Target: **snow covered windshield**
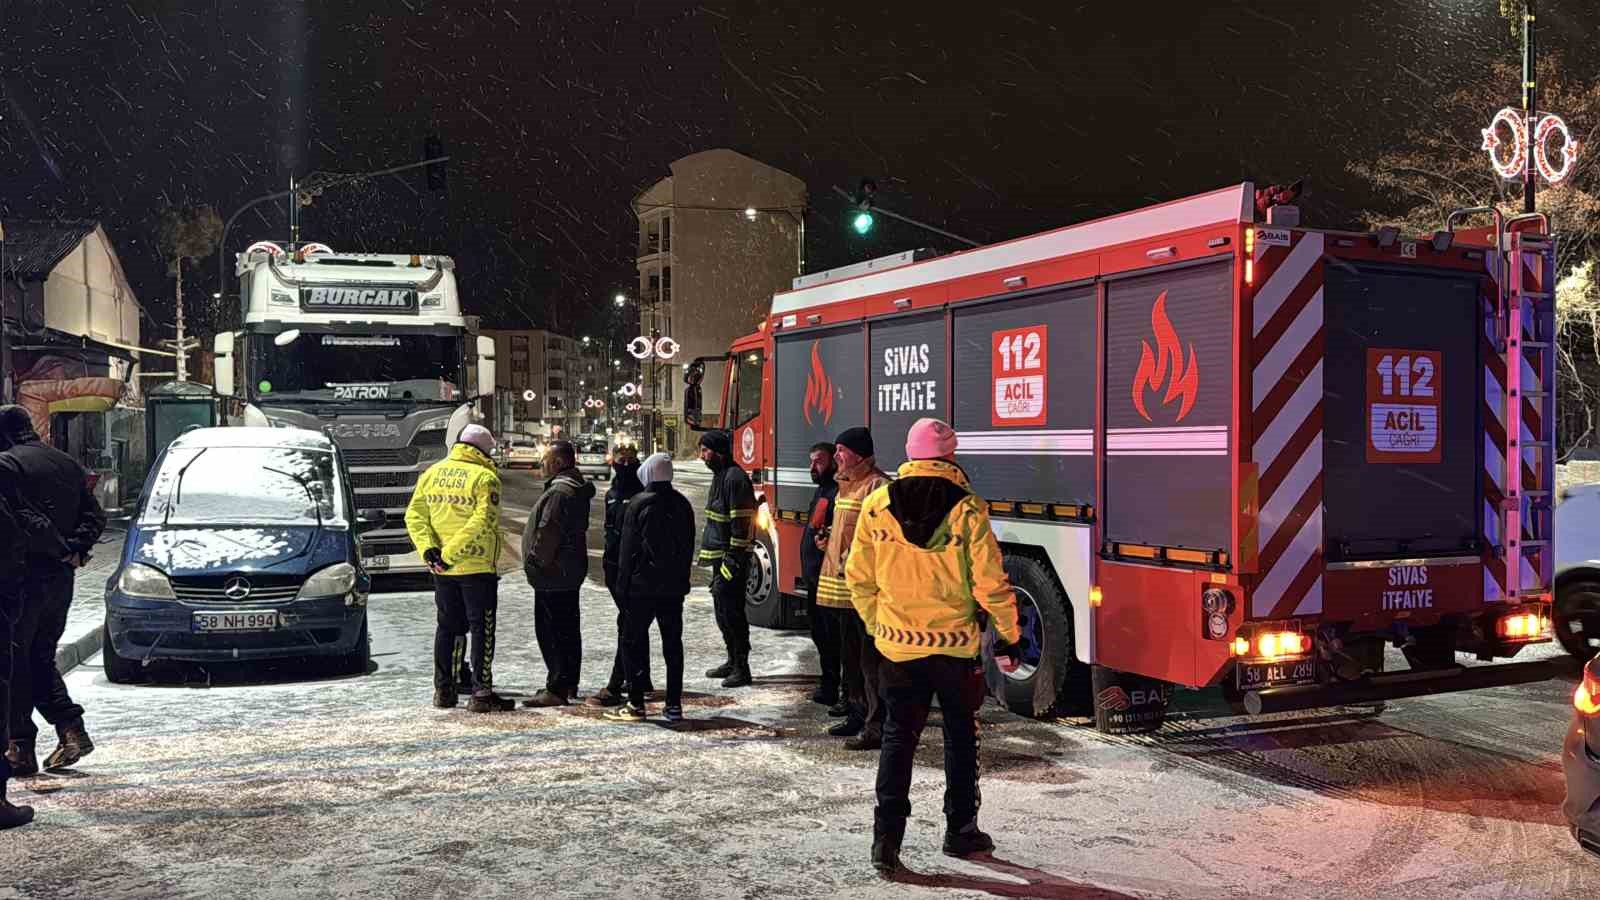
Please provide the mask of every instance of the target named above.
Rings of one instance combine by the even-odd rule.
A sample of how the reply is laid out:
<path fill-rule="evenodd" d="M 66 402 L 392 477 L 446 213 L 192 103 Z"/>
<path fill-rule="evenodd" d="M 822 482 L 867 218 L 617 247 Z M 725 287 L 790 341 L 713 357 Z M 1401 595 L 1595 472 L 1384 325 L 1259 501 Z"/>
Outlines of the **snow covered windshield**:
<path fill-rule="evenodd" d="M 462 355 L 459 337 L 412 334 L 338 334 L 306 333 L 295 335 L 252 335 L 250 339 L 251 369 L 250 386 L 252 395 L 263 401 L 334 401 L 459 402 L 461 395 Z"/>
<path fill-rule="evenodd" d="M 166 455 L 140 520 L 141 524 L 316 525 L 320 521 L 324 524 L 347 524 L 344 516 L 343 487 L 331 452 L 295 448 L 208 447 L 172 449 Z"/>

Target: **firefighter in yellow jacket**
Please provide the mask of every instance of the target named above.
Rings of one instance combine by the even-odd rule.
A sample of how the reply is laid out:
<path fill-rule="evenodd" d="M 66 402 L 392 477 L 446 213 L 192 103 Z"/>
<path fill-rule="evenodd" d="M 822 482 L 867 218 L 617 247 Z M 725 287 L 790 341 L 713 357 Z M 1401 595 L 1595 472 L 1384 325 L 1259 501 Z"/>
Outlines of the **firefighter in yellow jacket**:
<path fill-rule="evenodd" d="M 468 686 L 456 683 L 469 630 L 472 638 L 471 693 L 470 710 L 476 712 L 508 711 L 514 703 L 495 694 L 492 685 L 498 579 L 500 480 L 490 454 L 496 444 L 492 435 L 480 425 L 467 425 L 446 459 L 432 465 L 420 478 L 405 514 L 408 535 L 434 576 L 437 621 L 434 645 L 434 706 L 451 709 Z"/>
<path fill-rule="evenodd" d="M 826 551 L 818 582 L 817 606 L 841 610 L 843 696 L 846 719 L 827 730 L 830 735 L 848 737 L 847 750 L 876 750 L 881 746 L 883 710 L 879 695 L 878 670 L 880 659 L 866 625 L 854 609 L 845 577 L 846 565 L 864 500 L 874 491 L 889 482 L 888 476 L 876 466 L 872 436 L 866 427 L 853 427 L 837 435 L 835 453 L 837 491 Z"/>
<path fill-rule="evenodd" d="M 965 473 L 955 461 L 956 434 L 945 422 L 924 417 L 912 426 L 897 480 L 873 492 L 864 503 L 845 570 L 851 599 L 883 656 L 879 676 L 886 711 L 876 787 L 873 863 L 880 871 L 895 872 L 908 815 L 913 758 L 933 697 L 938 697 L 943 716 L 946 780 L 944 853 L 960 857 L 994 849 L 993 841 L 978 828 L 977 714 L 985 693 L 980 654 L 980 609 L 997 633 L 994 654 L 1002 670 L 1013 671 L 1020 632 L 1016 603 L 989 520 L 985 501 L 971 492 Z"/>

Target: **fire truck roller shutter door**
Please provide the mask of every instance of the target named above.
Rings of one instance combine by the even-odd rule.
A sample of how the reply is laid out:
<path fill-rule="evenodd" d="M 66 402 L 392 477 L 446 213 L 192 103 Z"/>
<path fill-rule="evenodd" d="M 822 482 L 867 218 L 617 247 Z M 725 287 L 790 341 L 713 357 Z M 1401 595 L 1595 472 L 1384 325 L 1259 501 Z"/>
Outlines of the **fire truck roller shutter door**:
<path fill-rule="evenodd" d="M 1117 280 L 1108 285 L 1106 374 L 1104 380 L 1107 437 L 1103 521 L 1106 541 L 1228 551 L 1231 531 L 1230 422 L 1235 384 L 1232 351 L 1232 267 L 1228 261 Z"/>
<path fill-rule="evenodd" d="M 1328 559 L 1335 562 L 1361 558 L 1475 555 L 1481 527 L 1483 448 L 1479 415 L 1484 383 L 1481 352 L 1480 276 L 1358 264 L 1326 267 L 1325 444 L 1325 525 Z"/>
<path fill-rule="evenodd" d="M 839 432 L 868 422 L 865 332 L 862 322 L 849 325 L 782 334 L 775 339 L 774 355 L 776 498 L 778 511 L 806 511 L 814 487 L 809 478 L 809 449 L 815 442 L 832 442 Z"/>
<path fill-rule="evenodd" d="M 958 460 L 967 471 L 974 492 L 990 500 L 1017 500 L 1082 505 L 1095 503 L 1093 445 L 1096 338 L 1096 291 L 1091 285 L 1044 292 L 1035 296 L 959 306 L 953 310 L 954 359 L 952 424 L 959 434 Z"/>
<path fill-rule="evenodd" d="M 946 418 L 948 406 L 948 355 L 946 321 L 943 312 L 936 312 L 870 322 L 869 387 L 870 422 L 878 466 L 886 472 L 892 472 L 906 459 L 904 449 L 907 432 L 914 421 L 924 417 Z"/>

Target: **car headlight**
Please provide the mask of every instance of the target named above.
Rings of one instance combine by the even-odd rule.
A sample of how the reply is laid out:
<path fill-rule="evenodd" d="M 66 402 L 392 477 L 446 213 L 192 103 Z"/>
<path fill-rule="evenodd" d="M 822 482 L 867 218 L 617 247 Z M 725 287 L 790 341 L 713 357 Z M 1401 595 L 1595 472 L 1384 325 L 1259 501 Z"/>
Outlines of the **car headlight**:
<path fill-rule="evenodd" d="M 297 599 L 333 597 L 345 595 L 354 589 L 356 578 L 356 570 L 352 564 L 341 562 L 322 569 L 314 573 L 305 581 L 297 595 Z"/>
<path fill-rule="evenodd" d="M 117 590 L 126 596 L 170 600 L 176 599 L 168 577 L 158 569 L 144 564 L 134 563 L 125 567 L 118 579 Z"/>

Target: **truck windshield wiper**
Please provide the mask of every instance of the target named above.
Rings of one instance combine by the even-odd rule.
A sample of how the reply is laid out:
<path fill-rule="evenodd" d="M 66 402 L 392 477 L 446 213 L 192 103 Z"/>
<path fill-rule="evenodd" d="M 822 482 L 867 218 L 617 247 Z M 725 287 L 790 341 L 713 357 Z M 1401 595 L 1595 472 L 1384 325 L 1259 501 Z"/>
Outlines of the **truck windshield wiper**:
<path fill-rule="evenodd" d="M 169 522 L 171 513 L 176 505 L 181 502 L 181 489 L 183 477 L 187 471 L 209 448 L 200 448 L 195 455 L 181 467 L 176 475 L 172 495 L 168 497 L 168 502 L 164 512 L 162 524 L 164 528 Z"/>

